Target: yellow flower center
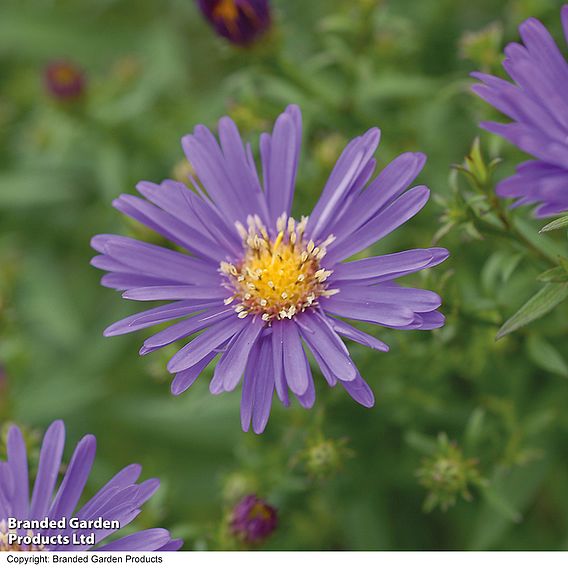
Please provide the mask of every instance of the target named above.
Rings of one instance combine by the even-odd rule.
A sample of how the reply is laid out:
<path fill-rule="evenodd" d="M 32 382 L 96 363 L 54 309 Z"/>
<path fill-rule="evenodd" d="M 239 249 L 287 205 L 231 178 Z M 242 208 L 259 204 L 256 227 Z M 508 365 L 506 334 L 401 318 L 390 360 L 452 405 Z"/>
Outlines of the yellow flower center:
<path fill-rule="evenodd" d="M 248 232 L 239 222 L 236 226 L 243 239 L 244 254 L 241 262 L 234 264 L 226 262 L 221 263 L 220 270 L 227 280 L 225 284 L 233 295 L 225 300 L 226 305 L 235 303 L 235 310 L 241 319 L 250 314 L 258 315 L 268 322 L 274 319 L 292 318 L 296 314 L 316 305 L 318 297 L 334 295 L 338 290 L 329 290 L 326 281 L 332 272 L 321 267 L 320 262 L 326 254 L 326 248 L 334 239 L 333 235 L 317 246 L 313 241 L 304 242 L 304 234 L 307 218 L 302 218 L 300 224 L 284 215 L 277 221 L 278 236 L 271 240 L 266 229 L 258 217 L 249 217 L 248 222 Z"/>
<path fill-rule="evenodd" d="M 238 8 L 236 4 L 235 0 L 220 0 L 217 4 L 213 10 L 213 17 L 224 21 L 227 23 L 231 23 L 235 22 L 238 17 Z"/>
<path fill-rule="evenodd" d="M 249 520 L 259 519 L 268 521 L 272 518 L 273 514 L 271 509 L 263 503 L 255 503 L 249 512 L 247 516 Z"/>
<path fill-rule="evenodd" d="M 0 552 L 15 551 L 39 551 L 43 550 L 43 546 L 20 544 L 13 537 L 18 536 L 18 532 L 13 529 L 9 529 L 6 520 L 2 519 L 0 522 Z M 35 534 L 31 531 L 27 531 L 27 536 L 31 538 Z M 10 535 L 14 535 L 11 538 Z"/>
<path fill-rule="evenodd" d="M 73 84 L 77 78 L 77 73 L 75 69 L 69 65 L 61 64 L 54 70 L 53 74 L 53 78 L 54 82 L 61 86 L 69 86 Z"/>

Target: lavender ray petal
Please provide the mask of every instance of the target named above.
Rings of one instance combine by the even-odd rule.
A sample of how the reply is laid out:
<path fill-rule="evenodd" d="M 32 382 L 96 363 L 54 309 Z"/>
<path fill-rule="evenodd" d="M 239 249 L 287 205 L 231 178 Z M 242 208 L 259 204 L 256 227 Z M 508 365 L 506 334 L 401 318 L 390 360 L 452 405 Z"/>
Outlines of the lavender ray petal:
<path fill-rule="evenodd" d="M 171 358 L 168 364 L 168 370 L 172 373 L 176 373 L 191 367 L 197 363 L 244 327 L 248 323 L 241 319 L 235 317 L 216 323 L 186 345 Z"/>
<path fill-rule="evenodd" d="M 197 379 L 201 373 L 215 357 L 218 354 L 215 352 L 211 352 L 195 365 L 176 374 L 171 385 L 171 393 L 175 396 L 177 396 L 189 389 Z"/>
<path fill-rule="evenodd" d="M 278 397 L 284 406 L 289 406 L 290 402 L 289 403 L 288 387 L 285 378 L 283 364 L 283 329 L 282 325 L 278 320 L 272 323 L 272 341 L 273 363 L 275 386 Z"/>
<path fill-rule="evenodd" d="M 219 305 L 218 301 L 205 302 L 195 301 L 180 301 L 147 310 L 133 315 L 114 323 L 104 330 L 104 335 L 109 337 L 129 333 L 175 319 L 182 317 L 188 316 L 197 311 Z"/>
<path fill-rule="evenodd" d="M 314 313 L 312 314 L 304 314 L 296 319 L 300 328 L 302 337 L 309 347 L 312 352 L 317 352 L 320 356 L 333 371 L 336 377 L 344 381 L 352 380 L 356 377 L 357 371 L 343 343 L 334 331 L 329 329 L 323 323 L 318 315 Z"/>
<path fill-rule="evenodd" d="M 100 551 L 155 551 L 168 544 L 171 540 L 170 534 L 167 530 L 158 528 L 147 529 L 118 539 L 112 542 L 102 546 L 96 550 Z"/>
<path fill-rule="evenodd" d="M 272 345 L 271 338 L 268 337 L 261 340 L 259 357 L 255 375 L 255 390 L 252 421 L 254 434 L 261 434 L 266 427 L 269 418 L 274 390 L 274 379 L 273 366 Z"/>
<path fill-rule="evenodd" d="M 196 286 L 171 286 L 166 285 L 162 286 L 154 286 L 129 289 L 123 293 L 123 298 L 128 299 L 142 301 L 160 301 L 183 300 L 210 300 L 217 299 L 222 300 L 227 297 L 227 291 L 219 285 L 218 287 Z"/>
<path fill-rule="evenodd" d="M 301 116 L 299 108 L 292 104 L 278 118 L 275 124 L 271 138 L 270 149 L 270 155 L 266 188 L 266 195 L 272 223 L 283 213 L 289 214 L 291 207 L 294 192 L 301 141 Z"/>
<path fill-rule="evenodd" d="M 340 383 L 343 387 L 354 400 L 363 406 L 370 408 L 374 406 L 375 402 L 374 394 L 368 384 L 364 381 L 359 374 L 354 381 Z"/>
<path fill-rule="evenodd" d="M 180 339 L 187 337 L 229 317 L 233 316 L 235 311 L 222 305 L 193 316 L 188 319 L 176 323 L 146 339 L 143 345 L 143 352 L 145 354 L 170 344 Z"/>
<path fill-rule="evenodd" d="M 141 466 L 137 464 L 131 464 L 123 469 L 104 485 L 79 511 L 76 516 L 82 519 L 88 519 L 93 512 L 94 512 L 108 499 L 109 495 L 114 494 L 128 486 L 134 484 L 139 477 L 141 472 Z"/>
<path fill-rule="evenodd" d="M 70 516 L 77 504 L 84 488 L 91 470 L 95 455 L 96 449 L 96 440 L 94 436 L 87 435 L 78 444 L 74 452 L 64 477 L 49 513 L 50 518 L 55 519 L 59 519 Z"/>
<path fill-rule="evenodd" d="M 385 283 L 372 286 L 364 286 L 350 283 L 343 286 L 338 297 L 339 301 L 366 302 L 388 304 L 394 306 L 407 308 L 415 312 L 428 312 L 434 310 L 440 306 L 442 301 L 439 295 L 431 291 L 427 290 L 403 287 L 392 283 Z"/>
<path fill-rule="evenodd" d="M 426 155 L 419 153 L 412 153 L 408 152 L 400 155 L 384 168 L 364 192 L 360 193 L 343 216 L 335 222 L 330 231 L 337 234 L 341 234 L 340 229 L 345 226 L 351 227 L 353 231 L 362 226 L 401 195 L 414 180 L 423 168 L 426 161 Z"/>
<path fill-rule="evenodd" d="M 306 369 L 307 363 L 305 353 L 303 349 L 299 332 L 297 327 L 294 321 L 282 321 L 283 359 L 284 372 L 287 384 L 292 392 L 299 396 L 305 394 L 309 386 L 309 377 Z"/>
<path fill-rule="evenodd" d="M 157 549 L 157 551 L 163 552 L 170 551 L 178 551 L 183 546 L 184 542 L 182 539 L 172 539 L 165 545 Z"/>
<path fill-rule="evenodd" d="M 324 311 L 346 318 L 364 321 L 388 327 L 397 327 L 411 324 L 414 319 L 414 312 L 406 307 L 396 306 L 389 304 L 367 301 L 363 302 L 355 300 L 344 300 L 338 297 L 321 299 L 320 303 Z"/>
<path fill-rule="evenodd" d="M 260 342 L 256 342 L 253 347 L 244 373 L 243 383 L 241 397 L 240 414 L 242 431 L 248 432 L 251 424 L 255 395 L 256 363 L 258 361 L 260 350 Z"/>
<path fill-rule="evenodd" d="M 359 330 L 343 321 L 333 318 L 331 324 L 337 333 L 351 340 L 376 350 L 384 352 L 389 352 L 389 346 L 385 343 L 374 337 L 364 332 Z"/>
<path fill-rule="evenodd" d="M 61 463 L 65 439 L 65 430 L 63 422 L 59 420 L 52 423 L 45 434 L 40 452 L 38 471 L 32 495 L 30 514 L 30 518 L 35 519 L 41 519 L 47 515 Z"/>
<path fill-rule="evenodd" d="M 265 324 L 261 318 L 255 318 L 246 326 L 242 330 L 236 337 L 234 341 L 221 357 L 216 366 L 213 380 L 222 380 L 223 387 L 225 391 L 231 391 L 235 389 L 243 374 L 252 348 L 256 341 Z"/>
<path fill-rule="evenodd" d="M 27 455 L 25 443 L 20 429 L 13 425 L 8 432 L 7 441 L 7 449 L 8 463 L 11 467 L 15 484 L 12 501 L 12 515 L 19 519 L 26 519 L 28 515 L 29 502 L 28 469 Z"/>
<path fill-rule="evenodd" d="M 329 247 L 326 262 L 331 264 L 349 257 L 376 242 L 396 229 L 418 213 L 428 201 L 429 191 L 425 186 L 418 186 L 406 192 L 351 235 L 351 238 L 338 245 L 334 243 Z"/>

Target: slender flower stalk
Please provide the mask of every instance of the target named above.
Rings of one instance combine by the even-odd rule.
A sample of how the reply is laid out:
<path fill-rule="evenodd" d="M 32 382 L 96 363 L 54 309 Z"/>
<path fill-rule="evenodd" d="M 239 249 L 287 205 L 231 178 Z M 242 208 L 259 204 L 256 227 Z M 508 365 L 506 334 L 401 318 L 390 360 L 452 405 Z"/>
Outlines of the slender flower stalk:
<path fill-rule="evenodd" d="M 268 0 L 198 0 L 198 4 L 203 14 L 219 35 L 238 45 L 248 45 L 252 43 L 267 31 L 271 23 L 271 12 Z"/>
<path fill-rule="evenodd" d="M 0 551 L 40 550 L 51 551 L 88 550 L 93 548 L 99 551 L 157 551 L 178 550 L 183 542 L 179 540 L 173 540 L 167 530 L 160 528 L 149 529 L 130 534 L 109 542 L 116 531 L 132 522 L 138 515 L 142 506 L 158 489 L 160 483 L 156 478 L 137 483 L 142 468 L 135 464 L 126 467 L 113 477 L 104 487 L 82 506 L 78 506 L 95 458 L 96 440 L 92 435 L 85 436 L 77 445 L 58 489 L 54 497 L 56 482 L 60 471 L 65 439 L 65 429 L 62 421 L 55 421 L 47 430 L 42 444 L 37 475 L 30 499 L 27 452 L 22 433 L 15 425 L 10 429 L 7 439 L 7 462 L 0 462 Z M 60 523 L 61 528 L 43 527 L 31 530 L 28 525 L 40 522 L 49 524 Z M 14 520 L 21 523 L 19 527 L 10 527 Z"/>
<path fill-rule="evenodd" d="M 314 380 L 306 352 L 310 351 L 331 388 L 339 384 L 359 403 L 370 408 L 374 403 L 374 395 L 357 370 L 342 337 L 381 351 L 389 351 L 385 343 L 345 322 L 342 317 L 400 330 L 429 330 L 441 327 L 445 320 L 438 310 L 442 300 L 432 291 L 401 287 L 395 279 L 437 265 L 449 256 L 445 248 L 418 249 L 344 262 L 392 232 L 420 211 L 429 198 L 429 190 L 422 185 L 406 190 L 425 164 L 424 154 L 403 153 L 371 181 L 375 168 L 374 153 L 379 143 L 379 130 L 375 128 L 350 142 L 337 162 L 310 217 L 297 220 L 290 216 L 301 143 L 301 116 L 299 108 L 291 105 L 277 120 L 272 134 L 262 134 L 260 144 L 263 180 L 258 175 L 250 146 L 244 146 L 234 122 L 224 117 L 219 124 L 220 144 L 204 125 L 183 138 L 183 148 L 203 187 L 192 178 L 193 190 L 169 179 L 158 185 L 144 181 L 136 187 L 143 198 L 123 194 L 113 204 L 118 210 L 151 228 L 188 252 L 184 253 L 113 235 L 97 235 L 91 245 L 100 253 L 91 264 L 107 272 L 101 284 L 123 291 L 124 299 L 170 302 L 119 321 L 105 330 L 107 336 L 120 335 L 175 320 L 180 320 L 147 339 L 139 352 L 144 355 L 200 332 L 171 358 L 167 369 L 175 375 L 171 389 L 175 396 L 190 388 L 204 369 L 219 357 L 209 389 L 214 394 L 234 390 L 242 380 L 241 427 L 260 433 L 266 427 L 274 392 L 286 407 L 292 394 L 307 409 L 315 402 Z"/>
<path fill-rule="evenodd" d="M 514 83 L 483 73 L 474 73 L 473 76 L 482 82 L 472 87 L 475 93 L 497 109 L 512 119 L 512 123 L 481 122 L 481 127 L 506 139 L 536 159 L 519 164 L 516 174 L 498 184 L 497 193 L 500 197 L 516 199 L 515 205 L 538 204 L 535 214 L 540 217 L 558 214 L 568 210 L 568 101 L 566 97 L 568 90 L 568 64 L 549 32 L 540 21 L 530 17 L 518 28 L 524 44 L 512 43 L 506 47 L 503 66 Z M 568 42 L 568 4 L 562 8 L 561 15 L 565 35 Z"/>

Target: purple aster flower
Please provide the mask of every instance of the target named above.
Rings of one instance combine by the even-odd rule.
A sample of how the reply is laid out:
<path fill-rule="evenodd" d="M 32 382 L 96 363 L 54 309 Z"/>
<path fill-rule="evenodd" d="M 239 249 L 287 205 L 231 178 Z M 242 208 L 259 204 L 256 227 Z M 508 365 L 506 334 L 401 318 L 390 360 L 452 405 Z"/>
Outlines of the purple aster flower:
<path fill-rule="evenodd" d="M 270 25 L 271 20 L 269 0 L 198 0 L 198 5 L 205 16 L 215 29 L 218 34 L 239 45 L 247 45 L 253 42 L 266 32 Z"/>
<path fill-rule="evenodd" d="M 126 467 L 112 478 L 99 492 L 76 511 L 80 499 L 94 461 L 97 440 L 91 435 L 85 436 L 77 445 L 55 496 L 53 494 L 60 469 L 65 439 L 65 429 L 62 421 L 55 421 L 47 430 L 41 447 L 38 470 L 30 501 L 27 454 L 22 432 L 15 425 L 9 431 L 7 441 L 7 462 L 0 462 L 0 550 L 88 550 L 95 546 L 97 551 L 157 551 L 178 550 L 183 542 L 179 540 L 172 540 L 169 531 L 159 528 L 144 530 L 101 545 L 118 528 L 104 528 L 112 522 L 119 522 L 121 529 L 133 521 L 140 512 L 140 508 L 155 492 L 159 486 L 157 478 L 136 484 L 142 468 L 135 464 Z M 29 521 L 54 522 L 64 519 L 65 528 L 38 528 L 32 531 L 24 524 Z M 83 529 L 70 527 L 72 518 L 82 522 L 91 520 L 93 525 Z M 73 544 L 73 540 L 79 541 L 94 533 L 95 544 Z M 19 528 L 9 526 L 9 519 L 14 519 L 23 523 Z M 32 542 L 13 540 L 26 537 L 31 538 Z M 103 528 L 96 528 L 98 522 Z"/>
<path fill-rule="evenodd" d="M 520 164 L 515 175 L 501 182 L 496 189 L 500 197 L 517 199 L 515 205 L 539 203 L 535 215 L 542 217 L 560 213 L 568 209 L 568 98 L 568 64 L 548 31 L 540 21 L 530 17 L 518 28 L 524 44 L 510 43 L 505 50 L 506 58 L 502 64 L 514 83 L 483 73 L 472 74 L 483 83 L 473 86 L 474 92 L 497 109 L 511 118 L 514 122 L 506 124 L 491 122 L 482 122 L 481 127 L 504 138 L 537 159 Z M 568 41 L 568 5 L 564 5 L 561 14 L 565 34 Z"/>
<path fill-rule="evenodd" d="M 102 285 L 124 291 L 123 297 L 131 300 L 171 302 L 121 320 L 105 330 L 107 336 L 119 335 L 175 320 L 180 320 L 147 339 L 139 352 L 143 355 L 203 331 L 172 356 L 167 369 L 176 375 L 170 388 L 175 396 L 187 390 L 214 359 L 220 356 L 209 388 L 213 394 L 234 390 L 243 377 L 241 419 L 244 430 L 263 431 L 267 423 L 274 391 L 282 403 L 288 406 L 290 391 L 307 409 L 315 403 L 314 381 L 306 353 L 309 349 L 330 386 L 340 385 L 359 403 L 370 408 L 374 403 L 373 393 L 358 371 L 341 337 L 387 352 L 388 345 L 340 319 L 359 320 L 395 329 L 433 329 L 442 326 L 445 320 L 437 310 L 442 300 L 432 291 L 401 287 L 394 279 L 438 264 L 449 256 L 445 248 L 420 249 L 344 262 L 395 230 L 421 210 L 428 200 L 429 190 L 422 185 L 406 190 L 425 164 L 424 154 L 403 153 L 372 180 L 380 131 L 374 128 L 350 142 L 337 162 L 310 217 L 290 218 L 301 139 L 301 114 L 297 106 L 290 106 L 277 120 L 272 134 L 262 134 L 260 142 L 263 182 L 259 178 L 250 146 L 244 147 L 235 124 L 227 116 L 219 122 L 220 145 L 207 127 L 199 126 L 182 140 L 183 147 L 204 189 L 192 178 L 193 192 L 182 183 L 167 180 L 158 185 L 143 181 L 136 187 L 144 198 L 124 194 L 114 201 L 115 208 L 161 234 L 188 254 L 116 235 L 97 235 L 91 245 L 100 253 L 91 264 L 106 271 Z"/>
<path fill-rule="evenodd" d="M 232 534 L 247 544 L 260 544 L 276 530 L 278 523 L 278 517 L 277 510 L 266 502 L 255 495 L 249 495 L 245 497 L 234 507 L 230 523 L 230 527 Z"/>
<path fill-rule="evenodd" d="M 84 75 L 81 69 L 73 63 L 68 61 L 55 61 L 46 66 L 44 73 L 44 82 L 46 89 L 50 95 L 59 100 L 67 100 L 76 99 L 83 95 L 85 88 L 85 80 Z"/>

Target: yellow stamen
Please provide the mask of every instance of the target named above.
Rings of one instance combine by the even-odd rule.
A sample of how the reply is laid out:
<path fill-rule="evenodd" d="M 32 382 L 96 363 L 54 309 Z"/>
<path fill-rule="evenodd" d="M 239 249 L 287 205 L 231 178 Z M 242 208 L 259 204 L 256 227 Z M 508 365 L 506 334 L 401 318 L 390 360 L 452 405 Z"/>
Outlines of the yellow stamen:
<path fill-rule="evenodd" d="M 288 319 L 310 307 L 317 305 L 317 298 L 326 295 L 328 278 L 333 272 L 320 266 L 320 261 L 326 252 L 324 243 L 317 245 L 312 241 L 306 242 L 302 238 L 308 218 L 303 218 L 300 223 L 284 215 L 278 219 L 277 226 L 279 231 L 275 239 L 271 240 L 267 231 L 259 218 L 250 217 L 248 221 L 249 229 L 245 232 L 241 224 L 237 228 L 243 237 L 244 254 L 240 262 L 221 262 L 220 272 L 226 279 L 226 286 L 230 291 L 230 299 L 235 301 L 235 310 L 242 319 L 249 314 L 258 315 L 266 322 L 276 319 Z M 325 242 L 330 243 L 334 238 L 330 237 Z"/>

